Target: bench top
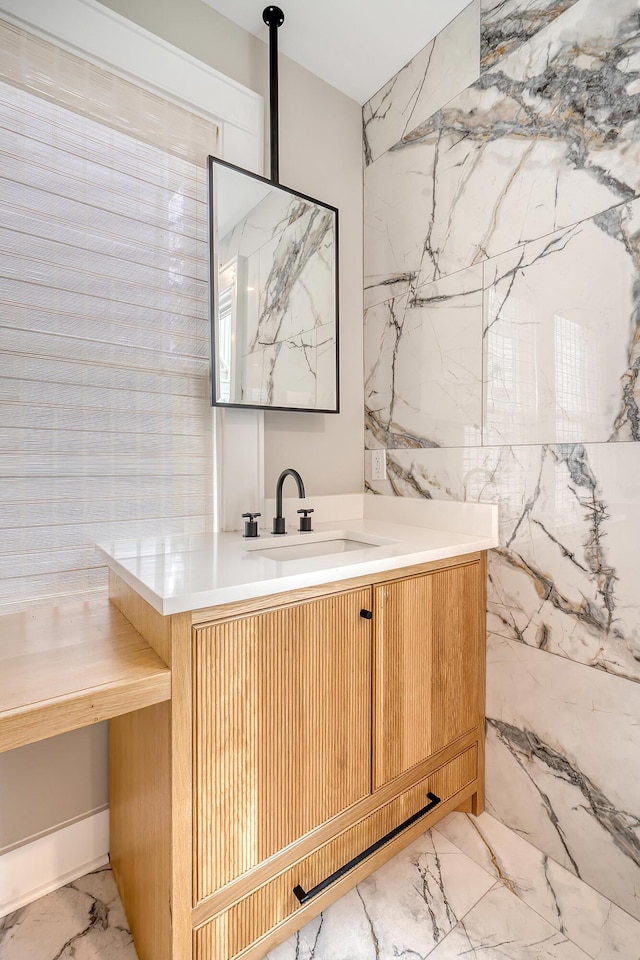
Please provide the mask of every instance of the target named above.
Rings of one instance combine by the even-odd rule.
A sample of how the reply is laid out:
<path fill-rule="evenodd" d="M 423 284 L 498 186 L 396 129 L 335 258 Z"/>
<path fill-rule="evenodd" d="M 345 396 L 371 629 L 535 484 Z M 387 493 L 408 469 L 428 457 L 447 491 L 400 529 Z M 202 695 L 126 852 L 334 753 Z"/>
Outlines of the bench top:
<path fill-rule="evenodd" d="M 171 696 L 171 671 L 128 621 L 108 600 L 104 599 L 33 609 L 0 617 L 0 752 L 168 700 Z"/>

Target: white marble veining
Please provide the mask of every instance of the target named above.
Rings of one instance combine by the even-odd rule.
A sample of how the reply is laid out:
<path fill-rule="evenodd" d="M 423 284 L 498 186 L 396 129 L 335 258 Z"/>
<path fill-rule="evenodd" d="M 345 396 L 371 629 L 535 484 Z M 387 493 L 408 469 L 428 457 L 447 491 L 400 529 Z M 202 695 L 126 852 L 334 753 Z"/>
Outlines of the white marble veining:
<path fill-rule="evenodd" d="M 377 492 L 412 497 L 461 500 L 486 500 L 500 504 L 500 548 L 489 553 L 488 627 L 494 633 L 630 679 L 640 680 L 640 601 L 637 590 L 637 544 L 640 538 L 640 507 L 636 482 L 640 471 L 640 447 L 636 444 L 568 444 L 562 445 L 392 451 L 387 454 L 388 481 L 368 484 Z"/>
<path fill-rule="evenodd" d="M 580 0 L 506 57 L 450 103 L 425 121 L 365 170 L 365 285 L 369 303 L 384 299 L 390 284 L 394 294 L 452 273 L 633 199 L 640 191 L 639 38 L 636 0 Z"/>
<path fill-rule="evenodd" d="M 405 293 L 414 292 L 418 284 L 426 239 L 433 217 L 435 185 L 435 154 L 433 149 L 388 150 L 377 161 L 366 168 L 364 174 L 364 306 L 368 307 Z"/>
<path fill-rule="evenodd" d="M 481 67 L 485 71 L 549 24 L 573 5 L 577 0 L 481 0 Z"/>
<path fill-rule="evenodd" d="M 520 247 L 485 263 L 483 352 L 485 391 L 483 444 L 556 443 L 640 439 L 638 364 L 640 344 L 637 290 L 640 284 L 640 200 L 615 208 L 577 225 Z"/>
<path fill-rule="evenodd" d="M 426 502 L 416 501 L 406 506 L 389 497 L 377 503 L 360 496 L 352 520 L 337 522 L 322 522 L 318 514 L 314 515 L 314 532 L 300 534 L 292 524 L 286 537 L 246 540 L 238 533 L 223 533 L 190 537 L 173 537 L 113 542 L 97 548 L 107 565 L 162 614 L 170 614 L 372 574 L 487 549 L 497 545 L 497 507 L 489 505 L 453 504 L 445 512 Z M 292 560 L 275 560 L 260 550 L 272 544 L 311 543 L 332 538 L 357 540 L 361 538 L 371 541 L 360 549 Z M 329 512 L 328 498 L 324 498 L 325 510 Z M 305 505 L 314 505 L 310 497 Z"/>
<path fill-rule="evenodd" d="M 640 452 L 635 444 L 505 449 L 496 461 L 496 483 L 511 484 L 509 517 L 503 508 L 502 548 L 491 556 L 489 588 L 489 629 L 498 634 L 629 679 L 640 680 L 640 600 L 637 593 L 637 545 L 640 532 L 640 506 L 636 491 Z"/>
<path fill-rule="evenodd" d="M 335 340 L 336 322 L 335 270 L 336 228 L 333 210 L 252 180 L 242 190 L 254 190 L 261 199 L 216 241 L 220 291 L 231 286 L 233 309 L 228 328 L 220 321 L 217 332 L 218 368 L 217 378 L 218 398 L 226 402 L 317 409 L 335 409 L 336 402 Z M 217 177 L 240 176 L 235 171 L 215 170 Z M 224 207 L 224 188 L 220 184 L 216 196 Z"/>
<path fill-rule="evenodd" d="M 367 447 L 405 448 L 640 440 L 640 316 L 636 303 L 640 277 L 640 201 L 633 201 L 442 279 L 410 291 L 369 307 L 365 314 L 365 410 Z"/>
<path fill-rule="evenodd" d="M 536 913 L 512 895 L 504 886 L 497 884 L 455 927 L 443 943 L 430 954 L 431 960 L 452 960 L 458 958 L 480 957 L 495 960 L 588 960 L 588 955 Z"/>
<path fill-rule="evenodd" d="M 110 868 L 105 867 L 81 878 L 0 920 L 0 955 L 3 960 L 99 960 L 137 960 L 137 956 Z"/>
<path fill-rule="evenodd" d="M 365 164 L 371 163 L 426 118 L 430 116 L 478 78 L 480 71 L 479 62 L 480 0 L 473 0 L 468 6 L 363 106 L 363 131 Z"/>
<path fill-rule="evenodd" d="M 492 635 L 488 668 L 487 794 L 490 810 L 632 914 L 640 917 L 640 805 L 637 787 L 637 758 L 640 748 L 640 641 L 637 583 L 637 546 L 640 535 L 640 504 L 637 492 L 640 452 L 637 444 L 567 445 L 396 451 L 388 455 L 389 486 L 404 496 L 488 498 L 500 502 L 502 547 L 489 553 L 488 625 Z"/>
<path fill-rule="evenodd" d="M 640 753 L 640 685 L 584 666 L 513 641 L 490 636 L 487 677 L 487 782 L 488 810 L 505 823 L 634 916 L 640 919 L 640 795 L 638 791 L 638 757 Z"/>
<path fill-rule="evenodd" d="M 469 445 L 481 443 L 482 409 L 482 269 L 480 265 L 429 285 L 413 295 L 396 298 L 369 308 L 365 314 L 365 400 L 366 446 L 395 448 Z"/>
<path fill-rule="evenodd" d="M 461 813 L 452 813 L 436 829 L 501 882 L 510 892 L 524 902 L 581 948 L 594 960 L 638 960 L 640 956 L 640 922 L 625 912 L 520 836 L 485 812 L 477 818 Z"/>
<path fill-rule="evenodd" d="M 640 444 L 640 438 L 639 213 L 640 171 L 640 25 L 638 0 L 481 0 L 482 76 L 466 90 L 408 132 L 365 170 L 365 258 L 367 318 L 368 446 L 387 446 L 387 481 L 366 480 L 368 492 L 414 499 L 493 501 L 501 505 L 500 547 L 489 554 L 488 625 L 492 635 L 488 680 L 491 697 L 487 758 L 489 807 L 544 851 L 536 859 L 554 857 L 638 917 L 640 810 L 637 787 L 640 671 L 640 604 L 638 576 Z M 415 367 L 402 365 L 406 316 L 415 300 L 481 266 L 483 275 L 483 411 L 481 440 L 441 430 L 446 415 L 458 417 L 465 390 L 445 410 L 430 403 L 405 411 L 405 398 L 416 398 Z M 584 895 L 596 923 L 576 925 L 580 903 L 564 889 L 567 874 L 548 866 L 555 889 L 538 908 L 553 923 L 552 900 L 565 917 L 554 924 L 590 956 L 638 960 L 640 949 L 631 952 L 620 915 Z M 431 372 L 430 394 L 447 389 L 456 361 L 469 367 L 469 341 L 461 348 L 452 341 L 462 310 L 451 316 L 452 351 L 447 366 Z M 502 951 L 480 922 L 477 939 L 461 936 L 460 952 Z M 621 920 L 620 937 L 596 934 Z M 407 310 L 390 311 L 403 297 Z"/>

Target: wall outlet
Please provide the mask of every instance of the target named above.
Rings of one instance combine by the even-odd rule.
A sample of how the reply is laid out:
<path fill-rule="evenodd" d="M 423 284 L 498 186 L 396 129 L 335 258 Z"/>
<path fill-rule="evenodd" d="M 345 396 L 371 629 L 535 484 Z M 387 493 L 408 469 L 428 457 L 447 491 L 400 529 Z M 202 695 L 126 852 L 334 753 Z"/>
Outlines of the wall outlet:
<path fill-rule="evenodd" d="M 386 450 L 382 449 L 372 450 L 371 461 L 371 475 L 372 481 L 376 481 L 385 480 L 387 476 L 386 465 Z"/>

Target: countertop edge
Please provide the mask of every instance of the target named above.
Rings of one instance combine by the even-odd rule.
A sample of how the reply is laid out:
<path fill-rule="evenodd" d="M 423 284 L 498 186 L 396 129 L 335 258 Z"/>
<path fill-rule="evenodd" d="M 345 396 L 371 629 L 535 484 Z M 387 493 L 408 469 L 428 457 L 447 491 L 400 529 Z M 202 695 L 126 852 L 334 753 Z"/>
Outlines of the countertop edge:
<path fill-rule="evenodd" d="M 97 548 L 110 569 L 134 590 L 161 615 L 166 616 L 237 602 L 271 596 L 304 588 L 339 582 L 401 569 L 421 564 L 459 557 L 491 549 L 499 545 L 499 539 L 493 536 L 485 537 L 470 536 L 465 542 L 453 545 L 414 551 L 394 557 L 387 556 L 354 564 L 282 576 L 275 579 L 256 581 L 197 592 L 169 598 L 162 598 L 99 545 Z"/>

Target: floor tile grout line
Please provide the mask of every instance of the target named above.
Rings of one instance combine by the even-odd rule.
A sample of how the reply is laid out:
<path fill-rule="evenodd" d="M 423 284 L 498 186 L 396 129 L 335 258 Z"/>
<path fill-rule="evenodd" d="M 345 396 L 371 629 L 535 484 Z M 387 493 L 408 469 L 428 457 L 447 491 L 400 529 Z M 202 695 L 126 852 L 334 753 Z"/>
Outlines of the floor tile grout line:
<path fill-rule="evenodd" d="M 490 894 L 497 888 L 502 886 L 501 881 L 496 881 L 459 917 L 456 918 L 456 922 L 440 941 L 429 951 L 424 956 L 424 960 L 435 950 L 441 946 L 446 940 L 459 926 L 469 914 L 473 910 Z M 477 866 L 476 861 L 471 861 Z"/>
<path fill-rule="evenodd" d="M 593 955 L 585 948 L 569 937 L 566 932 L 547 916 L 543 914 L 524 897 L 526 896 L 520 896 L 509 889 L 509 885 L 503 880 L 497 877 L 476 861 L 457 843 L 453 840 L 434 827 L 432 830 L 451 843 L 462 853 L 468 857 L 474 864 L 482 869 L 496 880 L 495 886 L 499 885 L 505 888 L 544 921 L 548 923 L 578 949 L 592 960 L 598 960 L 598 957 Z M 640 931 L 640 920 L 616 904 L 595 888 L 586 883 L 582 878 L 578 877 L 557 861 L 547 855 L 532 843 L 511 830 L 521 843 L 522 842 L 533 848 L 541 857 L 546 858 L 568 874 L 570 878 L 574 880 L 579 884 L 583 884 L 613 907 L 620 910 L 633 921 L 637 923 Z M 511 829 L 496 818 L 494 818 L 499 824 L 509 831 Z M 470 814 L 461 814 L 467 818 Z M 562 922 L 561 918 L 558 919 Z"/>
<path fill-rule="evenodd" d="M 460 845 L 440 831 L 437 827 L 432 827 L 432 831 L 436 833 L 441 837 L 456 847 L 457 850 L 465 856 L 476 866 L 483 870 L 489 876 L 496 881 L 500 883 L 502 882 L 499 877 L 496 877 L 494 873 L 472 858 Z M 461 815 L 465 816 L 467 815 L 463 814 Z"/>
<path fill-rule="evenodd" d="M 556 931 L 564 936 L 580 950 L 588 956 L 593 960 L 597 960 L 597 957 L 594 957 L 590 954 L 582 947 L 574 941 L 569 938 L 564 930 L 557 926 L 555 922 L 549 919 L 549 917 L 545 916 L 523 896 L 520 896 L 514 892 L 504 880 L 498 877 L 497 877 L 480 864 L 478 864 L 473 858 L 469 858 L 478 866 L 485 870 L 490 875 L 494 876 L 496 880 L 496 885 L 500 885 L 523 903 L 527 907 L 544 921 L 550 924 Z M 518 834 L 514 834 L 524 843 L 526 843 L 544 857 L 546 855 L 536 847 L 528 841 L 521 837 L 520 838 Z M 440 836 L 443 836 L 452 843 L 463 853 L 469 856 L 461 847 L 452 840 L 438 831 L 436 831 L 440 833 Z M 574 879 L 581 883 L 586 883 L 584 881 L 574 875 L 567 871 Z M 562 864 L 558 864 L 557 861 L 547 858 L 551 860 L 564 870 L 567 870 L 567 868 L 562 866 Z M 597 891 L 593 888 L 586 884 L 589 888 L 601 896 L 604 896 Z M 500 822 L 502 821 L 497 820 L 502 826 L 506 826 Z M 605 901 L 609 898 L 604 897 Z M 462 814 L 468 817 L 468 814 Z M 493 849 L 489 847 L 487 843 L 488 849 Z M 607 902 L 612 903 L 612 900 Z M 506 827 L 507 830 L 511 828 Z M 433 828 L 433 829 L 437 830 L 437 828 Z"/>

